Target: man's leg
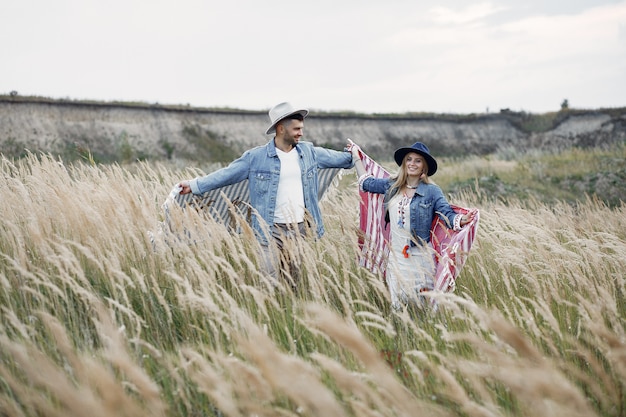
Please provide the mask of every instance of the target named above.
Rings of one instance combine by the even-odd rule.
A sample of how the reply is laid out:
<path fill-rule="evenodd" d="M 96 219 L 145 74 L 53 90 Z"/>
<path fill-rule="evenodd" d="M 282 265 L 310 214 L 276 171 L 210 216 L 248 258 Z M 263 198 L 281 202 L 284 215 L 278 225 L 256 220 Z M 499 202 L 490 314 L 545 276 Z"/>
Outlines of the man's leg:
<path fill-rule="evenodd" d="M 300 252 L 301 248 L 299 247 L 307 231 L 304 222 L 297 224 L 277 224 L 272 226 L 272 236 L 278 250 L 278 258 L 281 260 L 275 264 L 280 268 L 280 274 L 281 278 L 288 282 L 293 290 L 297 290 L 298 284 L 300 280 L 300 267 L 301 259 Z"/>
<path fill-rule="evenodd" d="M 279 260 L 279 252 L 274 242 L 270 242 L 266 245 L 261 245 L 261 256 L 263 272 L 269 277 L 270 282 L 273 287 L 277 287 L 279 280 L 279 269 L 280 269 L 278 264 Z"/>
<path fill-rule="evenodd" d="M 261 245 L 261 252 L 263 263 L 264 272 L 269 276 L 271 282 L 274 287 L 278 286 L 281 279 L 288 282 L 291 288 L 295 290 L 295 284 L 292 278 L 290 256 L 293 246 L 292 232 L 293 228 L 290 229 L 289 225 L 275 224 L 270 227 L 271 237 L 267 245 Z"/>

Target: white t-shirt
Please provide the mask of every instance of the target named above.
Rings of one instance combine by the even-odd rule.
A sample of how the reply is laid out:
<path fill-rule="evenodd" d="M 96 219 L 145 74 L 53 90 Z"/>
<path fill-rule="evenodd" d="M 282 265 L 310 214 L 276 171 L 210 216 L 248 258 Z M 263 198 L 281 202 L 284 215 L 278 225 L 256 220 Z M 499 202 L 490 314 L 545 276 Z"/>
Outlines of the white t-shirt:
<path fill-rule="evenodd" d="M 284 152 L 277 148 L 276 151 L 281 163 L 281 168 L 277 194 L 276 207 L 274 218 L 274 223 L 298 223 L 304 221 L 304 197 L 298 151 L 294 148 L 289 152 Z"/>

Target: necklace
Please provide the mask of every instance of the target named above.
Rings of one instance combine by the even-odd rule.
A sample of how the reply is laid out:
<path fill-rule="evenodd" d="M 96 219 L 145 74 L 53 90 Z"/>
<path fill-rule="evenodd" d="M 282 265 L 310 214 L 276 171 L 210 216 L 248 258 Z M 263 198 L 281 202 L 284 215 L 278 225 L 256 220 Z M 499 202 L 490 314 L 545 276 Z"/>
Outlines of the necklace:
<path fill-rule="evenodd" d="M 405 225 L 405 220 L 407 215 L 407 211 L 409 210 L 411 199 L 405 194 L 404 193 L 401 199 L 398 203 L 398 219 L 397 223 L 399 227 L 403 229 Z"/>
<path fill-rule="evenodd" d="M 418 184 L 414 186 L 410 185 L 407 182 L 406 186 L 407 188 L 412 189 L 416 189 L 418 187 L 419 183 Z"/>

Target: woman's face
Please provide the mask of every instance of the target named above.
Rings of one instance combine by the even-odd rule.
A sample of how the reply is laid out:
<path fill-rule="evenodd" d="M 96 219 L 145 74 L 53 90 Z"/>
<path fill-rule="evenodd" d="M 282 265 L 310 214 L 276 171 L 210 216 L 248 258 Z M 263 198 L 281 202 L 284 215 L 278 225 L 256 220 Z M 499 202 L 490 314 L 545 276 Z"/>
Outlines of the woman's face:
<path fill-rule="evenodd" d="M 423 156 L 419 154 L 414 152 L 409 152 L 406 156 L 404 161 L 406 170 L 408 175 L 413 177 L 416 176 L 418 177 L 427 172 L 427 165 L 425 160 Z"/>

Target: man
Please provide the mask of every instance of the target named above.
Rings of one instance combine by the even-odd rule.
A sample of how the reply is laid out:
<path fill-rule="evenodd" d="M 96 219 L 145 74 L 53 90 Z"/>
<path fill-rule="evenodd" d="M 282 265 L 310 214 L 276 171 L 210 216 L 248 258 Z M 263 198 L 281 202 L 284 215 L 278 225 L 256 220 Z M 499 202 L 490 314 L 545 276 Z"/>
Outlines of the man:
<path fill-rule="evenodd" d="M 249 179 L 250 203 L 254 211 L 250 222 L 262 249 L 265 272 L 275 279 L 278 277 L 276 260 L 280 254 L 291 275 L 286 277 L 294 289 L 298 279 L 298 269 L 293 254 L 293 239 L 305 236 L 308 227 L 315 227 L 317 238 L 323 237 L 324 229 L 318 199 L 318 170 L 325 168 L 343 168 L 348 169 L 353 167 L 352 154 L 348 151 L 337 151 L 315 146 L 311 142 L 301 141 L 303 135 L 304 119 L 308 114 L 308 110 L 294 108 L 288 101 L 275 105 L 269 112 L 270 124 L 265 133 L 276 135 L 266 145 L 256 147 L 245 152 L 228 166 L 202 177 L 184 181 L 179 184 L 181 194 L 199 194 Z"/>

